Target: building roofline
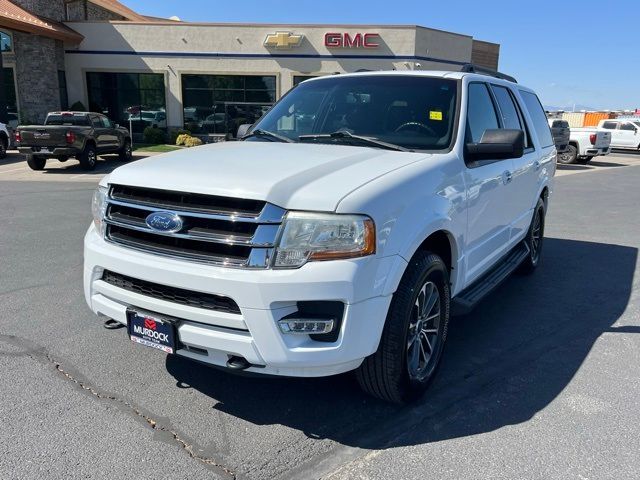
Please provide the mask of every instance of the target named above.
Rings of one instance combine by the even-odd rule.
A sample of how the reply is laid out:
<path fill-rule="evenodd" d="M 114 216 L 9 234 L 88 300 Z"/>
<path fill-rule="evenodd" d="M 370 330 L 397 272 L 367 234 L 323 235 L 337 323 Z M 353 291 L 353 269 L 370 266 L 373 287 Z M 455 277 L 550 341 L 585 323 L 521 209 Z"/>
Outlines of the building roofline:
<path fill-rule="evenodd" d="M 88 0 L 93 4 L 123 17 L 129 21 L 134 21 L 144 23 L 146 23 L 147 19 L 145 16 L 137 13 L 121 3 L 117 0 Z"/>

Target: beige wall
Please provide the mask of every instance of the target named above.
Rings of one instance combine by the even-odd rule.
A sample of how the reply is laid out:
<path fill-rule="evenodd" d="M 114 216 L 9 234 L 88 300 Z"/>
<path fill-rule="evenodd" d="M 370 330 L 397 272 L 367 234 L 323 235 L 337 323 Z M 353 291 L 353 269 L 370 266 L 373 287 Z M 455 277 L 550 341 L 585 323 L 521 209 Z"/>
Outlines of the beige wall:
<path fill-rule="evenodd" d="M 425 56 L 467 62 L 471 60 L 473 39 L 467 36 L 412 26 L 305 26 L 181 24 L 140 24 L 129 22 L 70 22 L 69 26 L 83 35 L 85 39 L 78 47 L 79 51 L 138 52 L 134 55 L 108 54 L 66 54 L 66 69 L 70 103 L 79 100 L 87 104 L 86 71 L 139 72 L 154 72 L 166 74 L 168 126 L 182 126 L 181 73 L 227 74 L 262 74 L 277 75 L 277 96 L 291 89 L 294 74 L 326 74 L 352 72 L 361 69 L 381 70 L 428 69 L 459 69 L 456 65 L 404 58 L 383 58 Z M 323 45 L 326 32 L 380 33 L 380 46 L 376 48 L 329 49 Z M 263 46 L 266 36 L 277 31 L 288 31 L 305 36 L 301 47 L 289 49 L 274 49 Z M 266 56 L 258 58 L 226 58 L 211 56 L 194 56 L 193 53 L 219 53 L 243 55 L 258 54 Z M 280 58 L 267 56 L 271 54 L 311 55 L 317 58 Z M 144 52 L 165 52 L 165 55 L 144 55 Z M 374 58 L 348 58 L 354 55 L 369 55 Z M 316 56 L 334 56 L 334 58 L 324 58 Z"/>

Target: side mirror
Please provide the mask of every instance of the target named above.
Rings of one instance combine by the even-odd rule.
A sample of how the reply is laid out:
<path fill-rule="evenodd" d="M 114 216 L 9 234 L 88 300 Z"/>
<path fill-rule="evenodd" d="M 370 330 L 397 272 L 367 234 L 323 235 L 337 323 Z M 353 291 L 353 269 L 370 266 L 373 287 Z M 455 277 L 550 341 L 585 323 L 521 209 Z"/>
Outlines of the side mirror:
<path fill-rule="evenodd" d="M 236 138 L 239 139 L 243 138 L 247 133 L 253 125 L 254 124 L 243 124 L 239 126 L 239 127 L 236 134 Z"/>
<path fill-rule="evenodd" d="M 114 128 L 120 128 L 120 124 L 116 123 L 114 124 Z"/>
<path fill-rule="evenodd" d="M 517 129 L 486 129 L 479 143 L 468 143 L 465 145 L 466 149 L 466 159 L 479 161 L 486 160 L 498 160 L 523 157 L 524 152 L 524 131 Z"/>

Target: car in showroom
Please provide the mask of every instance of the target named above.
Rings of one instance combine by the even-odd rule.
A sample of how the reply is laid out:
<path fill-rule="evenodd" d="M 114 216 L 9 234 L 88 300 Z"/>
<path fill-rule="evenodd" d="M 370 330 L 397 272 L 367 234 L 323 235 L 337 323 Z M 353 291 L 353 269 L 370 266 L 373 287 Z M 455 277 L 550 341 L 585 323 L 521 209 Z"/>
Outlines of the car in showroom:
<path fill-rule="evenodd" d="M 135 343 L 229 370 L 281 376 L 318 377 L 353 371 L 364 391 L 389 402 L 405 403 L 422 394 L 434 377 L 443 354 L 451 315 L 468 312 L 514 272 L 532 273 L 541 261 L 545 221 L 556 167 L 556 150 L 544 111 L 535 93 L 504 74 L 482 71 L 469 64 L 460 72 L 415 71 L 367 72 L 310 79 L 291 90 L 242 136 L 242 141 L 223 142 L 165 154 L 122 166 L 103 178 L 92 198 L 93 221 L 84 239 L 84 293 L 90 309 L 112 327 L 126 327 L 128 337 Z"/>

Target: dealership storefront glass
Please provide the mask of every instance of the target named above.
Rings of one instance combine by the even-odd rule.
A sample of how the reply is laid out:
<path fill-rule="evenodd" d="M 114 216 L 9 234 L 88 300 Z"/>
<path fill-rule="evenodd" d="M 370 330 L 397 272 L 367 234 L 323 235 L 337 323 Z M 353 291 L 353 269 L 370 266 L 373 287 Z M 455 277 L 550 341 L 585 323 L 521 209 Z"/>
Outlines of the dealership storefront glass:
<path fill-rule="evenodd" d="M 16 95 L 15 82 L 14 69 L 10 67 L 3 67 L 3 76 L 5 95 L 5 99 L 7 106 L 7 111 L 11 113 L 17 113 L 17 100 Z"/>
<path fill-rule="evenodd" d="M 253 123 L 276 101 L 276 76 L 244 75 L 204 75 L 182 74 L 182 92 L 184 123 L 184 128 L 195 134 L 214 134 L 235 135 L 239 126 L 246 123 Z"/>
<path fill-rule="evenodd" d="M 90 111 L 102 113 L 109 117 L 112 121 L 128 126 L 130 119 L 134 133 L 141 133 L 147 125 L 166 129 L 166 106 L 164 74 L 139 73 L 88 72 L 87 77 L 87 85 Z"/>

